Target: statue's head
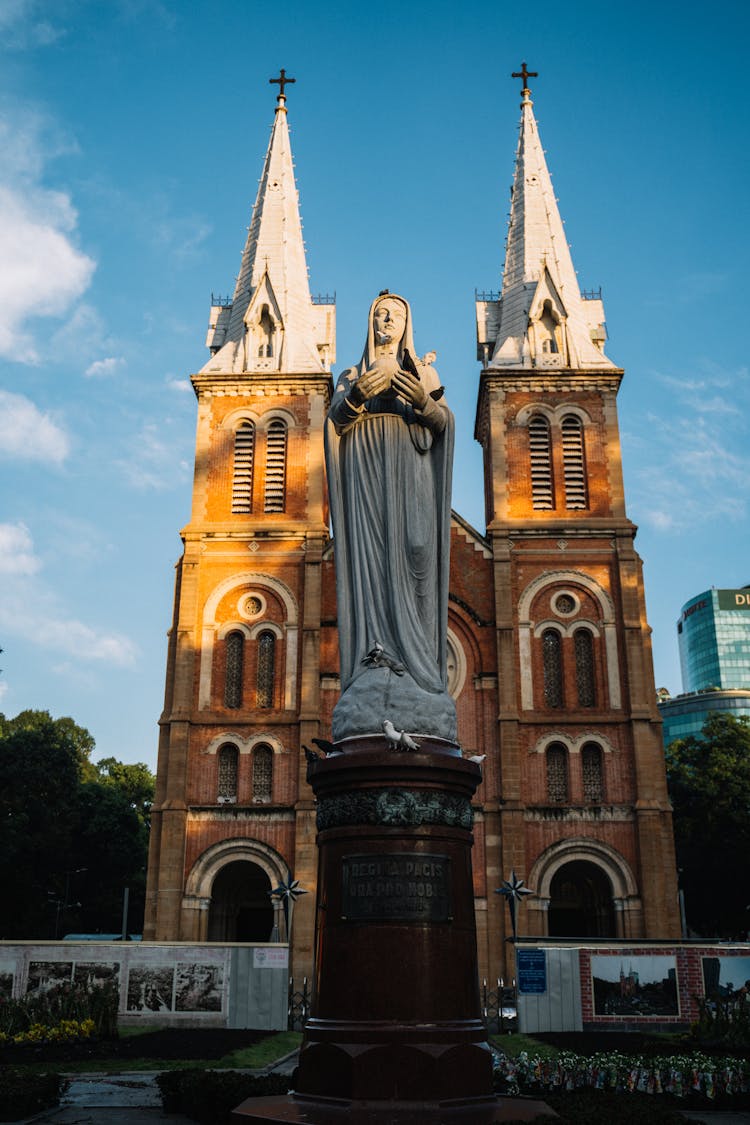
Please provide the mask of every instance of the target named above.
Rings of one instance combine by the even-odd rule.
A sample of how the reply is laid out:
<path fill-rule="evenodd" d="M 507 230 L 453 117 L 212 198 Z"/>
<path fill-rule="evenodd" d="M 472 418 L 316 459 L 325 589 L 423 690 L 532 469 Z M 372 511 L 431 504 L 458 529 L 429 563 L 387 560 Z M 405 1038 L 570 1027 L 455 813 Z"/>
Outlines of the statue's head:
<path fill-rule="evenodd" d="M 398 346 L 403 337 L 407 321 L 407 304 L 400 298 L 391 294 L 380 297 L 374 304 L 372 313 L 374 338 L 376 345 L 391 344 Z"/>

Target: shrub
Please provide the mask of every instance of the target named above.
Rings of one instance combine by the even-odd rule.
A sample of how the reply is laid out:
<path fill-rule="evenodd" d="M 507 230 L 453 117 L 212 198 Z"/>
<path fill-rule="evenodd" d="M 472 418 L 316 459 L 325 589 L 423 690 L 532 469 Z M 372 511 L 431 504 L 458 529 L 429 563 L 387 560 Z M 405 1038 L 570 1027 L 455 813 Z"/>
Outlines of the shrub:
<path fill-rule="evenodd" d="M 677 1109 L 657 1102 L 644 1095 L 635 1095 L 625 1098 L 621 1095 L 593 1090 L 577 1090 L 568 1094 L 544 1095 L 544 1102 L 559 1115 L 555 1125 L 602 1125 L 603 1120 L 609 1125 L 686 1125 L 688 1119 Z M 550 1118 L 546 1116 L 536 1119 L 541 1124 L 550 1125 Z"/>
<path fill-rule="evenodd" d="M 116 983 L 109 982 L 93 988 L 66 983 L 41 994 L 31 994 L 16 1000 L 5 1000 L 0 1003 L 0 1036 L 4 1035 L 7 1040 L 14 1040 L 16 1036 L 29 1032 L 35 1027 L 55 1028 L 74 1022 L 91 1028 L 86 1035 L 100 1038 L 117 1037 L 117 1016 L 119 1004 L 119 990 Z"/>
<path fill-rule="evenodd" d="M 734 998 L 721 998 L 714 1000 L 699 999 L 699 1018 L 692 1028 L 693 1036 L 699 1043 L 737 1050 L 750 1050 L 750 1003 L 746 999 L 738 1000 Z"/>
<path fill-rule="evenodd" d="M 55 1074 L 34 1074 L 32 1079 L 28 1073 L 20 1069 L 4 1068 L 0 1085 L 0 1122 L 16 1121 L 57 1105 L 68 1084 L 62 1076 Z"/>
<path fill-rule="evenodd" d="M 162 1073 L 156 1079 L 161 1095 L 163 1108 L 166 1113 L 182 1113 L 206 1125 L 221 1125 L 229 1120 L 230 1113 L 244 1100 L 251 1097 L 283 1095 L 289 1091 L 291 1083 L 288 1077 L 276 1074 L 256 1075 L 235 1071 L 189 1069 Z"/>

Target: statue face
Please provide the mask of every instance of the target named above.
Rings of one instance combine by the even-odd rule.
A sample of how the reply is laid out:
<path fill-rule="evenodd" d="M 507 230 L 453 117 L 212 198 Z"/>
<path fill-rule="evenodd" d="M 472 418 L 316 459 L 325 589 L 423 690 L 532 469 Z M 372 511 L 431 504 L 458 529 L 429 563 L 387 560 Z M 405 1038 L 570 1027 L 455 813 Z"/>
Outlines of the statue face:
<path fill-rule="evenodd" d="M 376 344 L 398 343 L 403 336 L 406 325 L 406 311 L 404 305 L 399 301 L 393 299 L 385 298 L 376 305 L 373 316 L 373 324 Z"/>

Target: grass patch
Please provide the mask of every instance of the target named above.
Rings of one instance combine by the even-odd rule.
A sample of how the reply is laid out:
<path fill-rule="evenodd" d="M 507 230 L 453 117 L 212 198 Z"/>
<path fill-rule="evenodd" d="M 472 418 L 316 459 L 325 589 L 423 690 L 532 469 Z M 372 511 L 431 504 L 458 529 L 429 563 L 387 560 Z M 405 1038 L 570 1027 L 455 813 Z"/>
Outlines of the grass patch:
<path fill-rule="evenodd" d="M 48 1073 L 60 1074 L 95 1073 L 99 1074 L 147 1071 L 174 1071 L 190 1069 L 263 1069 L 289 1054 L 300 1046 L 302 1038 L 301 1033 L 289 1031 L 269 1034 L 257 1042 L 247 1046 L 234 1049 L 220 1057 L 205 1058 L 184 1057 L 180 1058 L 164 1058 L 156 1051 L 151 1051 L 148 1055 L 120 1057 L 114 1054 L 109 1058 L 102 1054 L 77 1060 L 57 1060 L 40 1058 L 38 1062 L 27 1058 L 19 1062 L 19 1068 L 29 1075 Z M 132 1039 L 155 1029 L 123 1029 L 120 1037 Z"/>
<path fill-rule="evenodd" d="M 231 1052 L 222 1059 L 219 1064 L 213 1063 L 214 1068 L 219 1067 L 261 1069 L 268 1066 L 296 1050 L 300 1047 L 302 1040 L 302 1032 L 287 1031 L 278 1033 L 265 1039 L 258 1043 L 243 1049 L 239 1049 Z"/>
<path fill-rule="evenodd" d="M 560 1053 L 560 1048 L 527 1035 L 519 1033 L 500 1035 L 494 1035 L 489 1038 L 492 1045 L 509 1057 L 516 1058 L 522 1052 L 527 1052 L 530 1056 L 548 1058 L 556 1058 Z"/>

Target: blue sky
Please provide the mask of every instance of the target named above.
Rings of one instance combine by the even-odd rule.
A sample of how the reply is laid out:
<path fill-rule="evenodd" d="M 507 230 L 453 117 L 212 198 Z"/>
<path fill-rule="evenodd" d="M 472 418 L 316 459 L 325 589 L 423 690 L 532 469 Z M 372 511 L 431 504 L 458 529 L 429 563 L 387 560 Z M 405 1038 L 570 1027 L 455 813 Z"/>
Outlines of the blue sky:
<path fill-rule="evenodd" d="M 231 293 L 272 122 L 275 94 L 267 79 L 283 67 L 298 80 L 287 93 L 313 293 L 337 291 L 339 370 L 360 357 L 369 301 L 382 287 L 403 293 L 412 303 L 417 349 L 432 349 L 459 428 L 453 504 L 474 526 L 483 527 L 480 450 L 472 438 L 479 370 L 475 357 L 474 288 L 499 288 L 521 85 L 508 75 L 524 60 L 541 75 L 532 84 L 536 113 L 581 286 L 602 288 L 610 338 L 607 353 L 627 370 L 619 401 L 629 516 L 638 524 L 658 685 L 681 690 L 675 624 L 682 602 L 708 587 L 750 583 L 747 510 L 750 493 L 747 344 L 748 89 L 746 59 L 750 7 L 731 0 L 715 12 L 698 3 L 443 3 L 284 3 L 124 0 L 0 0 L 0 645 L 0 709 L 11 715 L 28 706 L 70 715 L 93 732 L 99 755 L 154 764 L 179 531 L 189 516 L 196 403 L 187 379 L 207 358 L 204 342 L 211 293 Z"/>

